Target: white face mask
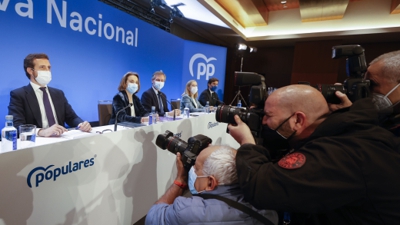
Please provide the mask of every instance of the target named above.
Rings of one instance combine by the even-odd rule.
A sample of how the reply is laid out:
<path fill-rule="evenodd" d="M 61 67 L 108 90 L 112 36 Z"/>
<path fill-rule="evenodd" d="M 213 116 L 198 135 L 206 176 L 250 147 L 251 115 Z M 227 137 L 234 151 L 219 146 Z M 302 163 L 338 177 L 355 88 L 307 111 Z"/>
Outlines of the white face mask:
<path fill-rule="evenodd" d="M 197 93 L 198 89 L 198 87 L 191 87 L 190 90 L 193 95 L 196 93 Z"/>
<path fill-rule="evenodd" d="M 44 86 L 46 85 L 51 81 L 52 77 L 51 72 L 49 71 L 37 71 L 38 76 L 34 79 L 41 85 Z"/>
<path fill-rule="evenodd" d="M 158 89 L 156 90 L 161 90 L 164 86 L 164 82 L 156 81 L 154 83 L 154 88 Z"/>
<path fill-rule="evenodd" d="M 397 85 L 385 95 L 376 93 L 373 93 L 373 100 L 372 100 L 376 108 L 380 110 L 388 108 L 393 104 L 389 99 L 388 97 L 396 88 L 400 86 L 400 83 Z"/>
<path fill-rule="evenodd" d="M 127 90 L 128 92 L 132 94 L 133 94 L 134 92 L 135 94 L 138 89 L 138 84 L 134 83 L 128 83 Z"/>

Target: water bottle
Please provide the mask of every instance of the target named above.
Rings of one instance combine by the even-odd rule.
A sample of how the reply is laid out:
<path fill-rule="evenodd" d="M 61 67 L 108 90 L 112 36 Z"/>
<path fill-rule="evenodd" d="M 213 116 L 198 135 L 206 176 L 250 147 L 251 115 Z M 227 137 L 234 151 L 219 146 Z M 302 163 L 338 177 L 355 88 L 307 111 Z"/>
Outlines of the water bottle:
<path fill-rule="evenodd" d="M 190 115 L 189 109 L 190 108 L 186 107 L 184 109 L 184 117 L 189 118 L 189 113 Z"/>
<path fill-rule="evenodd" d="M 205 112 L 208 113 L 210 113 L 209 101 L 207 101 L 205 106 L 204 109 L 205 107 Z"/>
<path fill-rule="evenodd" d="M 2 152 L 17 150 L 17 130 L 13 125 L 13 117 L 12 115 L 8 115 L 4 118 L 6 119 L 5 126 L 2 130 L 1 133 L 2 141 L 1 139 L 2 147 Z"/>
<path fill-rule="evenodd" d="M 151 113 L 149 115 L 149 121 L 148 123 L 149 125 L 157 123 L 156 122 L 155 107 L 156 106 L 152 106 L 151 109 Z"/>
<path fill-rule="evenodd" d="M 237 107 L 240 108 L 242 107 L 241 100 L 238 100 Z"/>

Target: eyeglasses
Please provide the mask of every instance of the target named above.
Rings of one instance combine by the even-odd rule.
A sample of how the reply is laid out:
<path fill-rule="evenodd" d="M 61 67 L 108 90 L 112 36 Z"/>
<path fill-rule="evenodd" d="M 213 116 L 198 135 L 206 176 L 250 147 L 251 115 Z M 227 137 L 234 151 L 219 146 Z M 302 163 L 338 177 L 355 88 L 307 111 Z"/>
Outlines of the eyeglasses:
<path fill-rule="evenodd" d="M 96 133 L 101 134 L 105 133 L 114 132 L 110 129 L 106 129 L 101 131 L 96 131 Z"/>

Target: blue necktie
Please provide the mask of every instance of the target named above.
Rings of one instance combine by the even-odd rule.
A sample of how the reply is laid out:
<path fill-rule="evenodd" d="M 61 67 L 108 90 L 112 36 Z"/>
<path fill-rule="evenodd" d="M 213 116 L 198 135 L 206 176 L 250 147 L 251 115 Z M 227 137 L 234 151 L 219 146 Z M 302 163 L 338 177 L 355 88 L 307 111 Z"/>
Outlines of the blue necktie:
<path fill-rule="evenodd" d="M 48 95 L 46 91 L 46 87 L 40 87 L 40 89 L 43 93 L 43 101 L 47 118 L 49 126 L 50 127 L 55 124 L 54 114 L 53 114 L 51 106 Z"/>
<path fill-rule="evenodd" d="M 163 116 L 164 114 L 163 104 L 162 101 L 161 94 L 162 93 L 158 92 L 158 99 L 159 103 L 160 115 Z"/>

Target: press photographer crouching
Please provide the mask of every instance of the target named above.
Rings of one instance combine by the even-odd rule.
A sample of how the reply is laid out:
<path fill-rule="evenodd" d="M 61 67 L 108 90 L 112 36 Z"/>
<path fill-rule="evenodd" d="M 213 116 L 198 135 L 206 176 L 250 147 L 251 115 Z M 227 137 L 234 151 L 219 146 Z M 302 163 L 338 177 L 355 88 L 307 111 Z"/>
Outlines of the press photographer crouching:
<path fill-rule="evenodd" d="M 399 144 L 392 133 L 379 126 L 378 111 L 373 105 L 369 97 L 362 101 L 357 101 L 346 111 L 331 114 L 327 103 L 321 92 L 311 86 L 301 85 L 291 85 L 279 89 L 272 93 L 266 100 L 264 110 L 265 114 L 262 123 L 270 129 L 272 135 L 279 136 L 282 141 L 286 141 L 291 148 L 290 152 L 276 163 L 272 162 L 269 153 L 265 147 L 256 145 L 252 134 L 248 126 L 235 115 L 236 125 L 228 125 L 230 133 L 241 146 L 238 150 L 236 160 L 239 184 L 244 194 L 246 200 L 259 209 L 271 209 L 291 213 L 318 214 L 323 221 L 319 224 L 397 224 L 400 219 L 400 181 L 398 173 L 400 166 Z"/>
<path fill-rule="evenodd" d="M 204 224 L 278 224 L 278 218 L 275 211 L 267 210 L 257 210 L 248 203 L 243 200 L 243 196 L 238 186 L 235 162 L 236 150 L 226 146 L 209 146 L 203 149 L 195 147 L 188 147 L 193 140 L 189 139 L 187 144 L 178 138 L 171 136 L 171 132 L 167 132 L 157 141 L 157 145 L 162 148 L 166 147 L 170 151 L 177 154 L 176 162 L 177 172 L 177 176 L 175 181 L 162 197 L 151 207 L 146 217 L 146 224 L 169 224 L 173 225 Z M 229 205 L 234 203 L 254 212 L 258 212 L 258 215 L 268 222 L 263 223 L 243 212 Z M 181 196 L 188 187 L 191 193 L 197 196 L 187 197 Z M 200 135 L 195 135 L 195 141 L 208 139 L 206 136 Z M 201 151 L 190 151 L 195 148 Z M 190 163 L 194 163 L 193 166 L 187 167 Z M 196 152 L 198 156 L 192 157 Z M 185 168 L 190 168 L 189 173 Z M 185 153 L 187 157 L 184 160 Z M 183 145 L 187 147 L 179 147 Z"/>

